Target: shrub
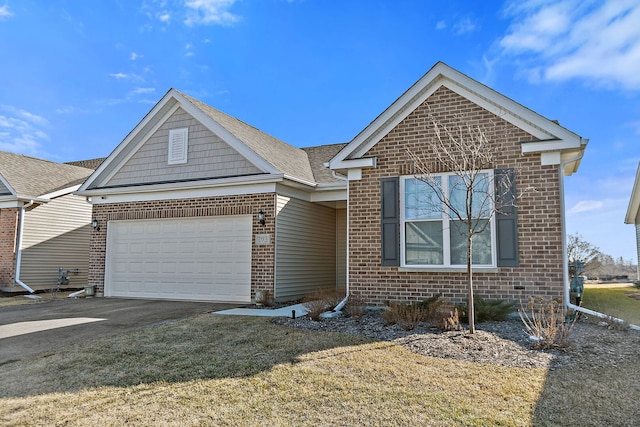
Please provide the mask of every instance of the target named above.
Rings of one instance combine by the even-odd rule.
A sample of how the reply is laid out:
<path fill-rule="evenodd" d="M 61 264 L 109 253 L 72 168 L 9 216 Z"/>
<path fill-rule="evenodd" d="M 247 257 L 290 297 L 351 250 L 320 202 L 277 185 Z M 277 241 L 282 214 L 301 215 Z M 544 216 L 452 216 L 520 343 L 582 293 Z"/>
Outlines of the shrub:
<path fill-rule="evenodd" d="M 326 311 L 332 310 L 345 296 L 336 290 L 321 290 L 304 298 L 303 303 L 308 311 L 309 317 L 313 320 L 317 321 L 320 320 L 320 314 Z"/>
<path fill-rule="evenodd" d="M 429 314 L 429 321 L 442 331 L 460 330 L 461 328 L 458 308 L 450 302 L 439 300 L 437 302 L 431 305 L 431 310 Z"/>
<path fill-rule="evenodd" d="M 269 290 L 264 290 L 260 291 L 256 291 L 256 304 L 258 305 L 262 305 L 266 307 L 270 307 L 273 306 L 275 301 L 273 291 Z"/>
<path fill-rule="evenodd" d="M 426 314 L 425 310 L 418 305 L 398 303 L 396 302 L 390 302 L 387 309 L 383 311 L 383 319 L 387 325 L 396 324 L 404 330 L 413 330 L 418 323 L 425 320 Z"/>
<path fill-rule="evenodd" d="M 345 310 L 348 315 L 359 319 L 364 315 L 365 311 L 365 304 L 363 299 L 358 295 L 350 294 L 347 302 L 345 306 Z"/>
<path fill-rule="evenodd" d="M 504 321 L 508 320 L 510 315 L 516 310 L 515 303 L 509 301 L 498 299 L 485 299 L 479 296 L 474 297 L 475 318 L 476 322 L 497 321 Z M 463 322 L 468 323 L 468 305 L 460 305 L 458 308 L 460 312 L 460 317 Z"/>
<path fill-rule="evenodd" d="M 573 326 L 575 323 L 575 319 L 571 322 L 565 324 L 565 312 L 564 307 L 561 301 L 536 297 L 530 297 L 526 305 L 521 303 L 521 307 L 518 311 L 521 319 L 529 335 L 536 340 L 535 348 L 546 349 L 566 347 L 568 344 L 568 338 Z"/>

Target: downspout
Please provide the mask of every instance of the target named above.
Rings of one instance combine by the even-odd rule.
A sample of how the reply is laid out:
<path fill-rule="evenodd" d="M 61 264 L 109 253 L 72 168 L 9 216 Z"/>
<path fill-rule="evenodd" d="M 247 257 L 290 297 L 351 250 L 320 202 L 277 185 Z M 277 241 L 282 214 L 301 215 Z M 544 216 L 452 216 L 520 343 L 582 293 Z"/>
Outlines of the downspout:
<path fill-rule="evenodd" d="M 29 292 L 34 293 L 35 291 L 26 284 L 20 280 L 21 261 L 22 255 L 22 248 L 21 250 L 24 227 L 24 222 L 25 210 L 30 207 L 34 204 L 34 200 L 31 200 L 27 203 L 20 207 L 19 214 L 19 218 L 18 235 L 16 241 L 16 255 L 15 276 L 14 281 L 20 286 Z"/>
<path fill-rule="evenodd" d="M 562 214 L 561 219 L 561 225 L 562 241 L 564 292 L 565 307 L 570 309 L 597 317 L 617 322 L 623 324 L 624 320 L 576 305 L 570 302 L 570 280 L 568 268 L 568 254 L 566 232 L 565 203 L 564 188 L 564 166 L 569 163 L 581 160 L 584 154 L 583 150 L 580 155 L 577 157 L 566 160 L 560 163 L 559 169 L 560 185 L 560 192 L 561 210 Z M 636 330 L 640 330 L 640 326 L 632 325 L 630 323 L 629 328 Z"/>
<path fill-rule="evenodd" d="M 347 202 L 346 225 L 346 274 L 345 283 L 346 293 L 345 298 L 336 305 L 330 313 L 336 314 L 343 309 L 347 302 L 349 297 L 349 222 L 350 218 L 349 213 L 349 185 L 348 178 L 342 175 L 337 174 L 335 170 L 332 170 L 331 173 L 333 177 L 339 180 L 347 182 Z"/>

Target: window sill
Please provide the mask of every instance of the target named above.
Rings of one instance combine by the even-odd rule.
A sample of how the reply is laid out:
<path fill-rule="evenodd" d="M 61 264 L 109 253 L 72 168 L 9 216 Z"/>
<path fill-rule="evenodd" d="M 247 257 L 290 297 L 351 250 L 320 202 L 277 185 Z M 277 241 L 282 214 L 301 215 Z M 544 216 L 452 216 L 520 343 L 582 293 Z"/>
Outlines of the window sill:
<path fill-rule="evenodd" d="M 444 267 L 440 268 L 436 267 L 399 267 L 398 270 L 400 272 L 422 272 L 445 273 L 466 273 L 467 270 L 466 267 L 458 268 Z M 473 273 L 500 273 L 500 268 L 496 267 L 476 267 L 471 269 Z"/>

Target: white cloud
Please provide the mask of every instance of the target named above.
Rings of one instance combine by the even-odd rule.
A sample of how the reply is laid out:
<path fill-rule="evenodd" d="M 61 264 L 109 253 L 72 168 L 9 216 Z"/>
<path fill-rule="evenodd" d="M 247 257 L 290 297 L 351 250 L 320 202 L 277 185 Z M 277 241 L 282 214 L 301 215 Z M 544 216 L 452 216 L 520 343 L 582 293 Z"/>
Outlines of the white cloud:
<path fill-rule="evenodd" d="M 130 80 L 142 82 L 145 80 L 141 76 L 133 73 L 129 74 L 120 72 L 116 73 L 112 73 L 107 75 L 117 80 Z"/>
<path fill-rule="evenodd" d="M 0 105 L 0 110 L 7 114 L 0 114 L 0 150 L 32 155 L 38 155 L 41 151 L 41 144 L 50 138 L 42 128 L 49 124 L 48 120 L 43 117 L 15 107 L 6 105 Z"/>
<path fill-rule="evenodd" d="M 138 59 L 143 57 L 144 56 L 135 52 L 131 52 L 130 56 L 130 60 L 134 61 Z"/>
<path fill-rule="evenodd" d="M 579 202 L 567 211 L 567 215 L 572 215 L 584 212 L 590 212 L 595 210 L 599 210 L 605 204 L 601 201 L 591 200 L 584 200 Z"/>
<path fill-rule="evenodd" d="M 562 0 L 556 1 L 542 0 L 514 1 L 505 8 L 505 15 L 512 20 L 508 33 L 498 42 L 504 54 L 518 56 L 520 61 L 531 65 L 528 73 L 532 80 L 554 80 L 585 79 L 600 86 L 617 87 L 625 89 L 640 90 L 640 36 L 640 3 L 636 0 L 608 0 L 600 1 Z"/>
<path fill-rule="evenodd" d="M 119 80 L 122 79 L 126 79 L 130 77 L 127 74 L 119 72 L 120 73 L 115 73 L 109 74 L 109 76 Z"/>
<path fill-rule="evenodd" d="M 461 35 L 466 33 L 473 32 L 477 27 L 475 22 L 469 18 L 463 18 L 454 24 L 452 28 L 453 32 L 457 35 Z"/>
<path fill-rule="evenodd" d="M 63 107 L 59 107 L 54 111 L 58 114 L 64 115 L 77 114 L 85 114 L 89 113 L 89 110 L 85 109 L 81 109 L 73 106 L 61 106 Z"/>
<path fill-rule="evenodd" d="M 0 20 L 3 20 L 9 18 L 13 16 L 13 14 L 9 9 L 8 5 L 6 4 L 1 6 L 0 7 Z"/>
<path fill-rule="evenodd" d="M 171 14 L 165 11 L 158 15 L 158 19 L 162 22 L 165 23 L 169 23 L 171 19 Z"/>
<path fill-rule="evenodd" d="M 147 94 L 155 92 L 156 89 L 147 87 L 146 88 L 140 87 L 136 88 L 131 92 L 131 93 L 135 95 L 143 94 Z"/>
<path fill-rule="evenodd" d="M 237 0 L 185 0 L 185 6 L 187 10 L 187 17 L 184 22 L 187 25 L 191 26 L 200 24 L 205 25 L 212 24 L 225 25 L 232 24 L 240 20 L 240 16 L 232 14 L 229 10 Z"/>

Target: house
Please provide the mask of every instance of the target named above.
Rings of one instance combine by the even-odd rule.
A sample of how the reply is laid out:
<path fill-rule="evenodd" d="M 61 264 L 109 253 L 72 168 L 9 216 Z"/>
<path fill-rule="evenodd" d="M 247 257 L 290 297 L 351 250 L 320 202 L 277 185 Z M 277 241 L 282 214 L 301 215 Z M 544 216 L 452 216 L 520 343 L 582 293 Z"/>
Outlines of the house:
<path fill-rule="evenodd" d="M 635 224 L 637 249 L 637 253 L 638 259 L 637 264 L 638 268 L 637 275 L 638 280 L 640 280 L 640 163 L 639 163 L 633 187 L 627 212 L 625 218 L 625 224 Z"/>
<path fill-rule="evenodd" d="M 8 292 L 50 289 L 58 284 L 61 271 L 68 279 L 61 283 L 61 287 L 76 288 L 86 286 L 88 273 L 91 207 L 84 198 L 73 194 L 94 170 L 67 164 L 62 164 L 13 153 L 0 152 L 0 290 Z"/>
<path fill-rule="evenodd" d="M 278 300 L 292 300 L 321 289 L 340 289 L 358 295 L 371 305 L 391 300 L 414 301 L 439 293 L 457 302 L 466 296 L 466 268 L 455 258 L 445 218 L 426 226 L 407 213 L 405 201 L 415 174 L 406 148 L 428 160 L 433 129 L 429 118 L 436 117 L 444 123 L 460 120 L 490 127 L 489 137 L 500 145 L 494 164 L 487 165 L 486 176 L 492 176 L 494 170 L 507 170 L 515 176 L 517 188 L 530 190 L 504 218 L 490 217 L 484 258 L 474 268 L 477 293 L 482 296 L 517 300 L 526 294 L 562 298 L 565 285 L 562 180 L 577 170 L 587 141 L 551 120 L 545 118 L 442 63 L 438 63 L 349 143 L 300 149 L 287 144 L 172 88 L 153 108 L 81 187 L 78 193 L 91 199 L 96 227 L 92 235 L 89 281 L 107 296 L 251 302 L 259 291 L 272 291 Z M 425 259 L 426 243 L 439 241 L 441 256 Z"/>

